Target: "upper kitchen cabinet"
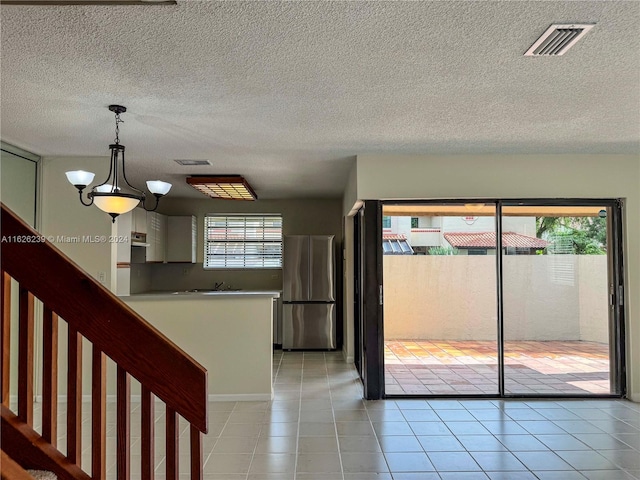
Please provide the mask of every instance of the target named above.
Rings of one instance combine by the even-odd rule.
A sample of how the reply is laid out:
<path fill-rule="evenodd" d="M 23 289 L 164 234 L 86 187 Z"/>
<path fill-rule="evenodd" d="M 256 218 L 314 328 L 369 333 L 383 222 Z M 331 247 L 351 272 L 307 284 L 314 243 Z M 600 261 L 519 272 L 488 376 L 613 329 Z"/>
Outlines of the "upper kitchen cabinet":
<path fill-rule="evenodd" d="M 148 244 L 146 251 L 146 262 L 151 263 L 161 263 L 165 262 L 166 258 L 167 228 L 167 216 L 161 214 L 156 212 L 147 212 L 146 219 L 146 228 L 147 236 L 146 240 Z"/>
<path fill-rule="evenodd" d="M 197 225 L 195 216 L 169 216 L 167 219 L 167 262 L 184 263 L 196 263 L 196 247 Z"/>
<path fill-rule="evenodd" d="M 142 208 L 135 208 L 132 212 L 132 232 L 143 234 L 148 234 L 147 214 L 148 212 Z"/>

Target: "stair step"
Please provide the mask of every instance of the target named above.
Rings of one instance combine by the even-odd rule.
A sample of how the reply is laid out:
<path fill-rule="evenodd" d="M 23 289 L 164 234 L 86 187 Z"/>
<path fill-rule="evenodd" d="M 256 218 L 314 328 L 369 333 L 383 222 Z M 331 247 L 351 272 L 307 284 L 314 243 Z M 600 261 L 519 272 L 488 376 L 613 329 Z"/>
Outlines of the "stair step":
<path fill-rule="evenodd" d="M 53 472 L 41 470 L 27 470 L 28 473 L 37 480 L 57 480 L 57 477 Z"/>

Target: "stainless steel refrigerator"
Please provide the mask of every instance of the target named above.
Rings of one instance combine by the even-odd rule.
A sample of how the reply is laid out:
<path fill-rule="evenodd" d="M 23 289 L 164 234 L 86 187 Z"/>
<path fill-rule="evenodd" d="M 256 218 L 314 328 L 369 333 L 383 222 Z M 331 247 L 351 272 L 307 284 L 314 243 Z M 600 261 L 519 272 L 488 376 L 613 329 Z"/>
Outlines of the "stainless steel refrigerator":
<path fill-rule="evenodd" d="M 283 284 L 283 328 L 282 349 L 336 349 L 336 328 L 334 236 L 313 236 L 293 235 L 284 237 Z"/>

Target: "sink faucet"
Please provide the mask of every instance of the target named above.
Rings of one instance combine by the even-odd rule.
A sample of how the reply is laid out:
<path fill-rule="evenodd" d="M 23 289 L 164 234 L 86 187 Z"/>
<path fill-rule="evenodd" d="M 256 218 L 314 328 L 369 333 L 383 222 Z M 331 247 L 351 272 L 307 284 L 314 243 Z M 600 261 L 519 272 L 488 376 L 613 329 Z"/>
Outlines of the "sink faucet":
<path fill-rule="evenodd" d="M 214 291 L 218 291 L 221 290 L 222 286 L 224 285 L 224 281 L 220 281 L 222 282 L 216 282 L 214 285 Z"/>

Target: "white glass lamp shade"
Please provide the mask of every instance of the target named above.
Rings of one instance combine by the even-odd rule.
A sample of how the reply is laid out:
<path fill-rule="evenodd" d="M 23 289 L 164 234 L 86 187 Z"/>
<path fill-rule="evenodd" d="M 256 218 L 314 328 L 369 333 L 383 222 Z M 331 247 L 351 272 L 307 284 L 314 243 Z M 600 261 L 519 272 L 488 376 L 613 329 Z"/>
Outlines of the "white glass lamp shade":
<path fill-rule="evenodd" d="M 96 174 L 81 170 L 76 171 L 69 171 L 65 173 L 67 178 L 69 182 L 75 186 L 86 186 L 90 184 L 93 180 Z"/>
<path fill-rule="evenodd" d="M 157 180 L 149 181 L 146 182 L 148 190 L 155 195 L 166 195 L 170 190 L 172 186 L 170 183 L 165 182 Z"/>
<path fill-rule="evenodd" d="M 140 200 L 135 198 L 125 197 L 117 195 L 110 195 L 106 196 L 94 196 L 93 199 L 94 203 L 98 208 L 107 213 L 120 215 L 128 212 L 134 209 L 139 204 Z"/>
<path fill-rule="evenodd" d="M 108 184 L 104 184 L 102 185 L 96 186 L 94 189 L 95 192 L 104 193 L 110 193 L 112 190 L 112 185 Z"/>

